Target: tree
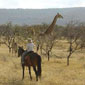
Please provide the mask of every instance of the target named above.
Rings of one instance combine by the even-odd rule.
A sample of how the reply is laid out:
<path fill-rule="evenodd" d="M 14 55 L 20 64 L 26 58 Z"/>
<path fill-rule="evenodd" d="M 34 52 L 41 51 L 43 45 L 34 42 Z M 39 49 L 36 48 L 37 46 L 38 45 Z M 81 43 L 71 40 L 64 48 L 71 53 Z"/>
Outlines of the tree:
<path fill-rule="evenodd" d="M 67 25 L 63 32 L 63 35 L 67 40 L 69 44 L 69 50 L 68 50 L 69 53 L 67 57 L 67 65 L 69 65 L 69 59 L 71 56 L 75 51 L 78 50 L 84 47 L 84 43 L 85 43 L 85 41 L 82 40 L 84 38 L 83 36 L 85 35 L 82 36 L 82 33 L 84 34 L 85 33 L 85 30 L 84 30 L 84 33 L 83 33 L 83 29 L 85 29 L 85 27 L 82 27 L 80 24 L 76 24 L 72 22 Z M 81 29 L 82 28 L 82 29 Z"/>

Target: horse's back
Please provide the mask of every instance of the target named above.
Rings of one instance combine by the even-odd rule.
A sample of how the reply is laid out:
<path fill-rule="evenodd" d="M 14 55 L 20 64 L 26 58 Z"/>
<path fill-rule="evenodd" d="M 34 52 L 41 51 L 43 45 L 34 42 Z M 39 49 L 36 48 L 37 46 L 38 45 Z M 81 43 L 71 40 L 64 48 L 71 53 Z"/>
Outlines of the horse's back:
<path fill-rule="evenodd" d="M 40 60 L 41 63 L 41 56 L 38 54 L 34 52 L 32 53 L 31 54 L 31 55 L 26 56 L 26 58 L 25 59 L 27 64 L 31 66 L 33 65 L 31 64 L 36 65 L 37 65 Z"/>
<path fill-rule="evenodd" d="M 40 58 L 41 60 L 41 56 L 38 54 L 34 52 L 33 55 L 35 58 Z"/>

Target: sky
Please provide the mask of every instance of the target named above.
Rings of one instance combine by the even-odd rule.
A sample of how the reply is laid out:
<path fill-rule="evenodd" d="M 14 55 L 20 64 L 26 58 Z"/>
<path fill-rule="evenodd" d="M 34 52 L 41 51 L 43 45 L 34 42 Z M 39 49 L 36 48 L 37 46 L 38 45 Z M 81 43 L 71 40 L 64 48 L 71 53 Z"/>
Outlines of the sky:
<path fill-rule="evenodd" d="M 52 8 L 63 8 L 76 7 L 85 7 L 85 0 L 0 0 L 0 8 L 8 8 L 9 10 L 9 8 L 13 9 L 14 8 L 18 8 L 31 9 L 39 9 Z"/>

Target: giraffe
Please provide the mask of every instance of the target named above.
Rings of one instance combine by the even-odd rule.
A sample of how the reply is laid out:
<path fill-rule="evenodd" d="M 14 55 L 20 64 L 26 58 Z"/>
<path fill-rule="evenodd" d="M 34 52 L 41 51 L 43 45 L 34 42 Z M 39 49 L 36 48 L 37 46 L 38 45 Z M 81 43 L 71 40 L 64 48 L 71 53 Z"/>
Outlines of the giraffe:
<path fill-rule="evenodd" d="M 64 17 L 59 13 L 57 13 L 52 22 L 45 32 L 44 33 L 40 33 L 39 35 L 39 39 L 41 46 L 40 45 L 41 49 L 45 41 L 49 41 L 47 40 L 51 39 L 53 30 L 54 30 L 57 19 L 62 18 Z M 44 41 L 43 42 L 43 40 L 44 40 Z M 39 45 L 38 44 L 38 46 L 39 46 Z"/>
<path fill-rule="evenodd" d="M 41 36 L 47 35 L 51 34 L 54 29 L 57 19 L 62 18 L 64 17 L 60 14 L 58 12 L 57 14 L 54 18 L 51 24 L 44 33 L 41 34 Z"/>

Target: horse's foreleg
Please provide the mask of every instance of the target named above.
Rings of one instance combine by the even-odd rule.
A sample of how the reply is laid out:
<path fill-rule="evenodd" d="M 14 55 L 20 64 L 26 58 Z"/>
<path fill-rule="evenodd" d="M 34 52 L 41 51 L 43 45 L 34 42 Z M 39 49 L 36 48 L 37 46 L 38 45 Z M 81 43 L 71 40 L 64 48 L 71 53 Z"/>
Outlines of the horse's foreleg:
<path fill-rule="evenodd" d="M 32 81 L 31 70 L 30 65 L 29 67 L 28 65 L 29 71 L 30 78 Z"/>
<path fill-rule="evenodd" d="M 35 71 L 36 77 L 36 81 L 38 81 L 38 73 L 35 66 L 33 66 L 33 70 Z"/>
<path fill-rule="evenodd" d="M 23 73 L 22 79 L 23 81 L 24 77 L 24 66 L 22 66 L 22 71 L 23 69 L 22 75 Z"/>

